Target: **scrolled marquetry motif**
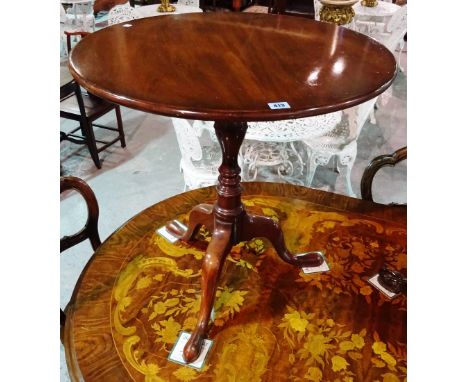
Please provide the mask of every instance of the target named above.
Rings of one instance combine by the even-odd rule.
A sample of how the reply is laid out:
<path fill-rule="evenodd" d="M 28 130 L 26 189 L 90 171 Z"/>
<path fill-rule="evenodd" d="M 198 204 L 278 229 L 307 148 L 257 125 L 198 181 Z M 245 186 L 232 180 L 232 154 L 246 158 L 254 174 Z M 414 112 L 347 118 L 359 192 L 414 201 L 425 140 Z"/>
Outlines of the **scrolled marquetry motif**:
<path fill-rule="evenodd" d="M 278 259 L 273 240 L 256 239 L 233 246 L 226 258 L 226 269 L 210 298 L 215 298 L 214 312 L 203 303 L 198 284 L 201 268 L 210 267 L 220 259 L 212 249 L 225 235 L 200 231 L 199 243 L 168 243 L 164 238 L 153 235 L 143 257 L 137 256 L 124 267 L 114 289 L 113 314 L 115 324 L 112 328 L 117 349 L 132 378 L 137 381 L 143 376 L 148 380 L 169 380 L 172 375 L 177 380 L 197 375 L 175 364 L 164 365 L 163 360 L 172 347 L 180 330 L 201 334 L 194 328 L 201 323 L 197 319 L 198 308 L 214 318 L 208 327 L 215 344 L 207 364 L 211 364 L 200 372 L 200 380 L 286 381 L 287 360 L 294 363 L 294 378 L 308 380 L 320 370 L 323 380 L 334 380 L 356 374 L 359 381 L 371 381 L 364 378 L 361 370 L 369 353 L 373 354 L 375 370 L 365 371 L 376 378 L 393 373 L 393 378 L 404 378 L 405 346 L 394 347 L 404 336 L 405 296 L 399 296 L 390 303 L 384 296 L 372 290 L 365 280 L 368 264 L 379 264 L 383 259 L 393 268 L 404 271 L 406 252 L 404 228 L 384 221 L 369 220 L 356 214 L 347 215 L 336 211 L 315 212 L 310 203 L 280 197 L 250 196 L 243 199 L 250 213 L 265 213 L 274 220 L 282 220 L 290 243 L 295 243 L 294 250 L 303 250 L 316 240 L 327 254 L 332 270 L 330 274 L 306 275 Z M 397 319 L 392 324 L 392 337 L 369 328 L 369 322 L 360 321 L 358 330 L 348 316 L 353 304 L 347 306 L 350 297 L 360 307 L 361 317 L 367 317 L 376 306 L 395 306 L 393 313 Z M 326 309 L 325 294 L 332 298 L 334 309 Z M 197 351 L 195 338 L 189 345 L 190 354 Z M 251 358 L 255 358 L 255 367 L 245 367 Z M 213 269 L 216 273 L 220 267 L 216 264 Z M 281 341 L 280 351 L 274 351 Z M 256 317 L 253 321 L 250 315 L 254 312 Z M 180 216 L 183 222 L 188 216 Z"/>
<path fill-rule="evenodd" d="M 362 6 L 371 7 L 376 7 L 378 4 L 378 0 L 361 0 L 361 2 L 360 2 Z"/>
<path fill-rule="evenodd" d="M 170 243 L 156 233 L 156 229 L 175 217 L 187 225 L 190 209 L 204 202 L 212 203 L 217 196 L 215 187 L 202 188 L 172 197 L 141 212 L 110 236 L 91 259 L 80 277 L 68 308 L 64 340 L 68 367 L 73 381 L 102 382 L 113 381 L 214 381 L 232 380 L 261 381 L 317 380 L 327 381 L 340 380 L 371 381 L 376 380 L 403 381 L 406 376 L 406 297 L 403 293 L 390 301 L 366 282 L 366 277 L 379 271 L 385 265 L 406 275 L 406 209 L 379 205 L 356 199 L 299 186 L 260 182 L 243 184 L 243 203 L 248 213 L 266 215 L 281 223 L 287 243 L 296 254 L 314 245 L 323 250 L 331 268 L 330 272 L 308 275 L 278 258 L 272 242 L 259 238 L 232 247 L 225 259 L 225 267 L 215 291 L 214 318 L 209 327 L 209 338 L 215 341 L 204 369 L 197 371 L 166 360 L 180 330 L 192 332 L 197 322 L 201 296 L 200 279 L 206 248 L 213 239 L 204 229 L 198 232 L 198 241 Z M 211 205 L 205 204 L 197 210 L 201 216 L 211 216 Z"/>
<path fill-rule="evenodd" d="M 326 5 L 324 4 L 320 10 L 320 21 L 331 23 L 338 25 L 343 25 L 351 23 L 352 20 L 355 15 L 354 9 L 350 6 L 346 6 Z"/>

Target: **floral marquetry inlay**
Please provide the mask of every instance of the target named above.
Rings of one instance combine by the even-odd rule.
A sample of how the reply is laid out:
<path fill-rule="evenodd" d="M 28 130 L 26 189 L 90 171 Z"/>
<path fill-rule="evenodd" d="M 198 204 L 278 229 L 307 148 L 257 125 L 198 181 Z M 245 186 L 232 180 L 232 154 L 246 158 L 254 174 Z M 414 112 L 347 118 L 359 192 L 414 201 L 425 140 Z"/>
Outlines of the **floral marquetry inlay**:
<path fill-rule="evenodd" d="M 280 381 L 372 381 L 389 382 L 406 381 L 406 299 L 402 296 L 389 300 L 372 288 L 366 280 L 384 264 L 393 269 L 406 272 L 406 229 L 384 220 L 369 219 L 362 215 L 320 210 L 312 203 L 296 200 L 292 206 L 287 198 L 260 196 L 243 199 L 248 212 L 270 216 L 281 223 L 288 247 L 297 253 L 313 250 L 323 250 L 330 268 L 329 273 L 307 274 L 280 260 L 269 243 L 259 238 L 234 246 L 228 258 L 217 289 L 210 335 L 214 343 L 203 369 L 199 371 L 171 362 L 167 358 L 181 331 L 193 331 L 200 306 L 200 266 L 211 235 L 204 227 L 198 234 L 198 240 L 189 244 L 181 242 L 171 244 L 156 233 L 149 234 L 129 255 L 114 288 L 111 310 L 114 342 L 124 365 L 135 381 Z M 184 215 L 177 218 L 182 221 L 186 219 Z"/>

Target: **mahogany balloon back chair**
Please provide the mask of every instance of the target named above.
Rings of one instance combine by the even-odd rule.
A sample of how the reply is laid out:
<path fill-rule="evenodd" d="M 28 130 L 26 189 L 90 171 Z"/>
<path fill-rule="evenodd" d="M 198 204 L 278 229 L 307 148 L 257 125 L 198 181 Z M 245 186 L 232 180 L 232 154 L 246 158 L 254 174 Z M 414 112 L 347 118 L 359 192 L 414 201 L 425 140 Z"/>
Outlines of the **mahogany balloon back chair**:
<path fill-rule="evenodd" d="M 101 241 L 98 230 L 99 206 L 94 193 L 86 182 L 79 178 L 70 176 L 60 177 L 60 193 L 70 190 L 74 190 L 81 194 L 85 201 L 87 206 L 88 216 L 87 220 L 83 228 L 75 234 L 69 236 L 65 236 L 60 239 L 60 253 L 88 239 L 89 240 L 94 251 L 101 245 Z M 60 308 L 60 324 L 61 330 L 65 322 L 66 316 L 63 310 Z"/>
<path fill-rule="evenodd" d="M 407 147 L 403 147 L 391 154 L 387 155 L 381 155 L 373 159 L 366 168 L 361 179 L 361 196 L 363 200 L 373 201 L 372 190 L 372 185 L 374 178 L 376 174 L 382 167 L 389 166 L 394 166 L 398 163 L 402 161 L 407 159 Z"/>

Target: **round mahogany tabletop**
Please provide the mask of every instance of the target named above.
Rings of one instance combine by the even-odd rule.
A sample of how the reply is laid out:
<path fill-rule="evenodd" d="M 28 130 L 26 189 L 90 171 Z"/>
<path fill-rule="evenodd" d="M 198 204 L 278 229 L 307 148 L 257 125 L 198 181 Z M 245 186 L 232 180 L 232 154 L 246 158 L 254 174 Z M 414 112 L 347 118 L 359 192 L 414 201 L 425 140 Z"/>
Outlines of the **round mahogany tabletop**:
<path fill-rule="evenodd" d="M 342 27 L 305 18 L 280 15 L 245 13 L 215 13 L 175 15 L 134 20 L 106 28 L 83 38 L 71 52 L 69 65 L 72 74 L 83 87 L 100 97 L 125 106 L 158 114 L 192 119 L 226 121 L 256 121 L 277 120 L 311 116 L 339 110 L 353 106 L 375 97 L 388 88 L 396 74 L 397 67 L 393 54 L 381 44 L 361 34 Z M 269 103 L 288 102 L 288 109 L 270 109 Z"/>
<path fill-rule="evenodd" d="M 66 311 L 64 342 L 68 368 L 73 381 L 101 382 L 226 381 L 401 381 L 406 380 L 406 296 L 400 294 L 390 300 L 367 282 L 383 265 L 406 274 L 406 207 L 382 205 L 313 189 L 285 184 L 250 182 L 245 184 L 244 203 L 250 213 L 265 214 L 280 222 L 289 248 L 296 254 L 315 248 L 322 251 L 329 267 L 327 272 L 306 274 L 301 269 L 280 260 L 270 242 L 259 238 L 233 246 L 217 287 L 213 318 L 208 338 L 214 342 L 203 368 L 199 371 L 167 360 L 179 334 L 193 330 L 200 305 L 200 270 L 205 251 L 211 236 L 207 231 L 201 233 L 196 241 L 171 243 L 155 232 L 173 218 L 186 223 L 189 210 L 197 204 L 216 199 L 215 187 L 203 188 L 177 195 L 154 205 L 136 215 L 105 240 L 83 270 Z"/>

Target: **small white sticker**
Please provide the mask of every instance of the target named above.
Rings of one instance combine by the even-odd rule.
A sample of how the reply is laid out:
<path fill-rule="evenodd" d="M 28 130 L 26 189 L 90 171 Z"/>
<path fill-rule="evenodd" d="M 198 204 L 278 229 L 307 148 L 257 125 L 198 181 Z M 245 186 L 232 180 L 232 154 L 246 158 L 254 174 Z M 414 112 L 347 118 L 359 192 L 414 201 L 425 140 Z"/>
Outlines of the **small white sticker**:
<path fill-rule="evenodd" d="M 268 105 L 270 108 L 271 109 L 289 109 L 290 107 L 290 106 L 287 102 L 283 101 L 281 102 L 268 103 Z"/>
<path fill-rule="evenodd" d="M 378 279 L 379 273 L 368 279 L 368 282 L 386 296 L 391 299 L 397 295 L 384 287 L 378 282 Z"/>
<path fill-rule="evenodd" d="M 204 363 L 208 353 L 213 343 L 212 340 L 205 339 L 203 343 L 200 355 L 194 362 L 187 364 L 183 357 L 183 352 L 185 344 L 187 343 L 190 337 L 190 333 L 186 332 L 182 332 L 179 337 L 170 354 L 168 359 L 174 362 L 188 366 L 199 370 L 203 368 Z"/>
<path fill-rule="evenodd" d="M 303 267 L 302 270 L 304 274 L 318 273 L 322 272 L 326 272 L 330 270 L 330 269 L 326 261 L 325 257 L 322 252 L 320 252 L 321 256 L 322 256 L 324 261 L 323 262 L 320 266 L 314 267 Z M 299 256 L 307 254 L 308 253 L 303 253 L 305 254 L 300 254 L 296 255 L 296 257 Z"/>
<path fill-rule="evenodd" d="M 165 225 L 157 230 L 157 233 L 163 237 L 171 243 L 174 243 L 178 241 L 179 239 L 179 238 L 170 233 L 167 229 Z M 178 224 L 186 230 L 187 228 L 186 226 L 181 223 L 177 221 Z"/>

